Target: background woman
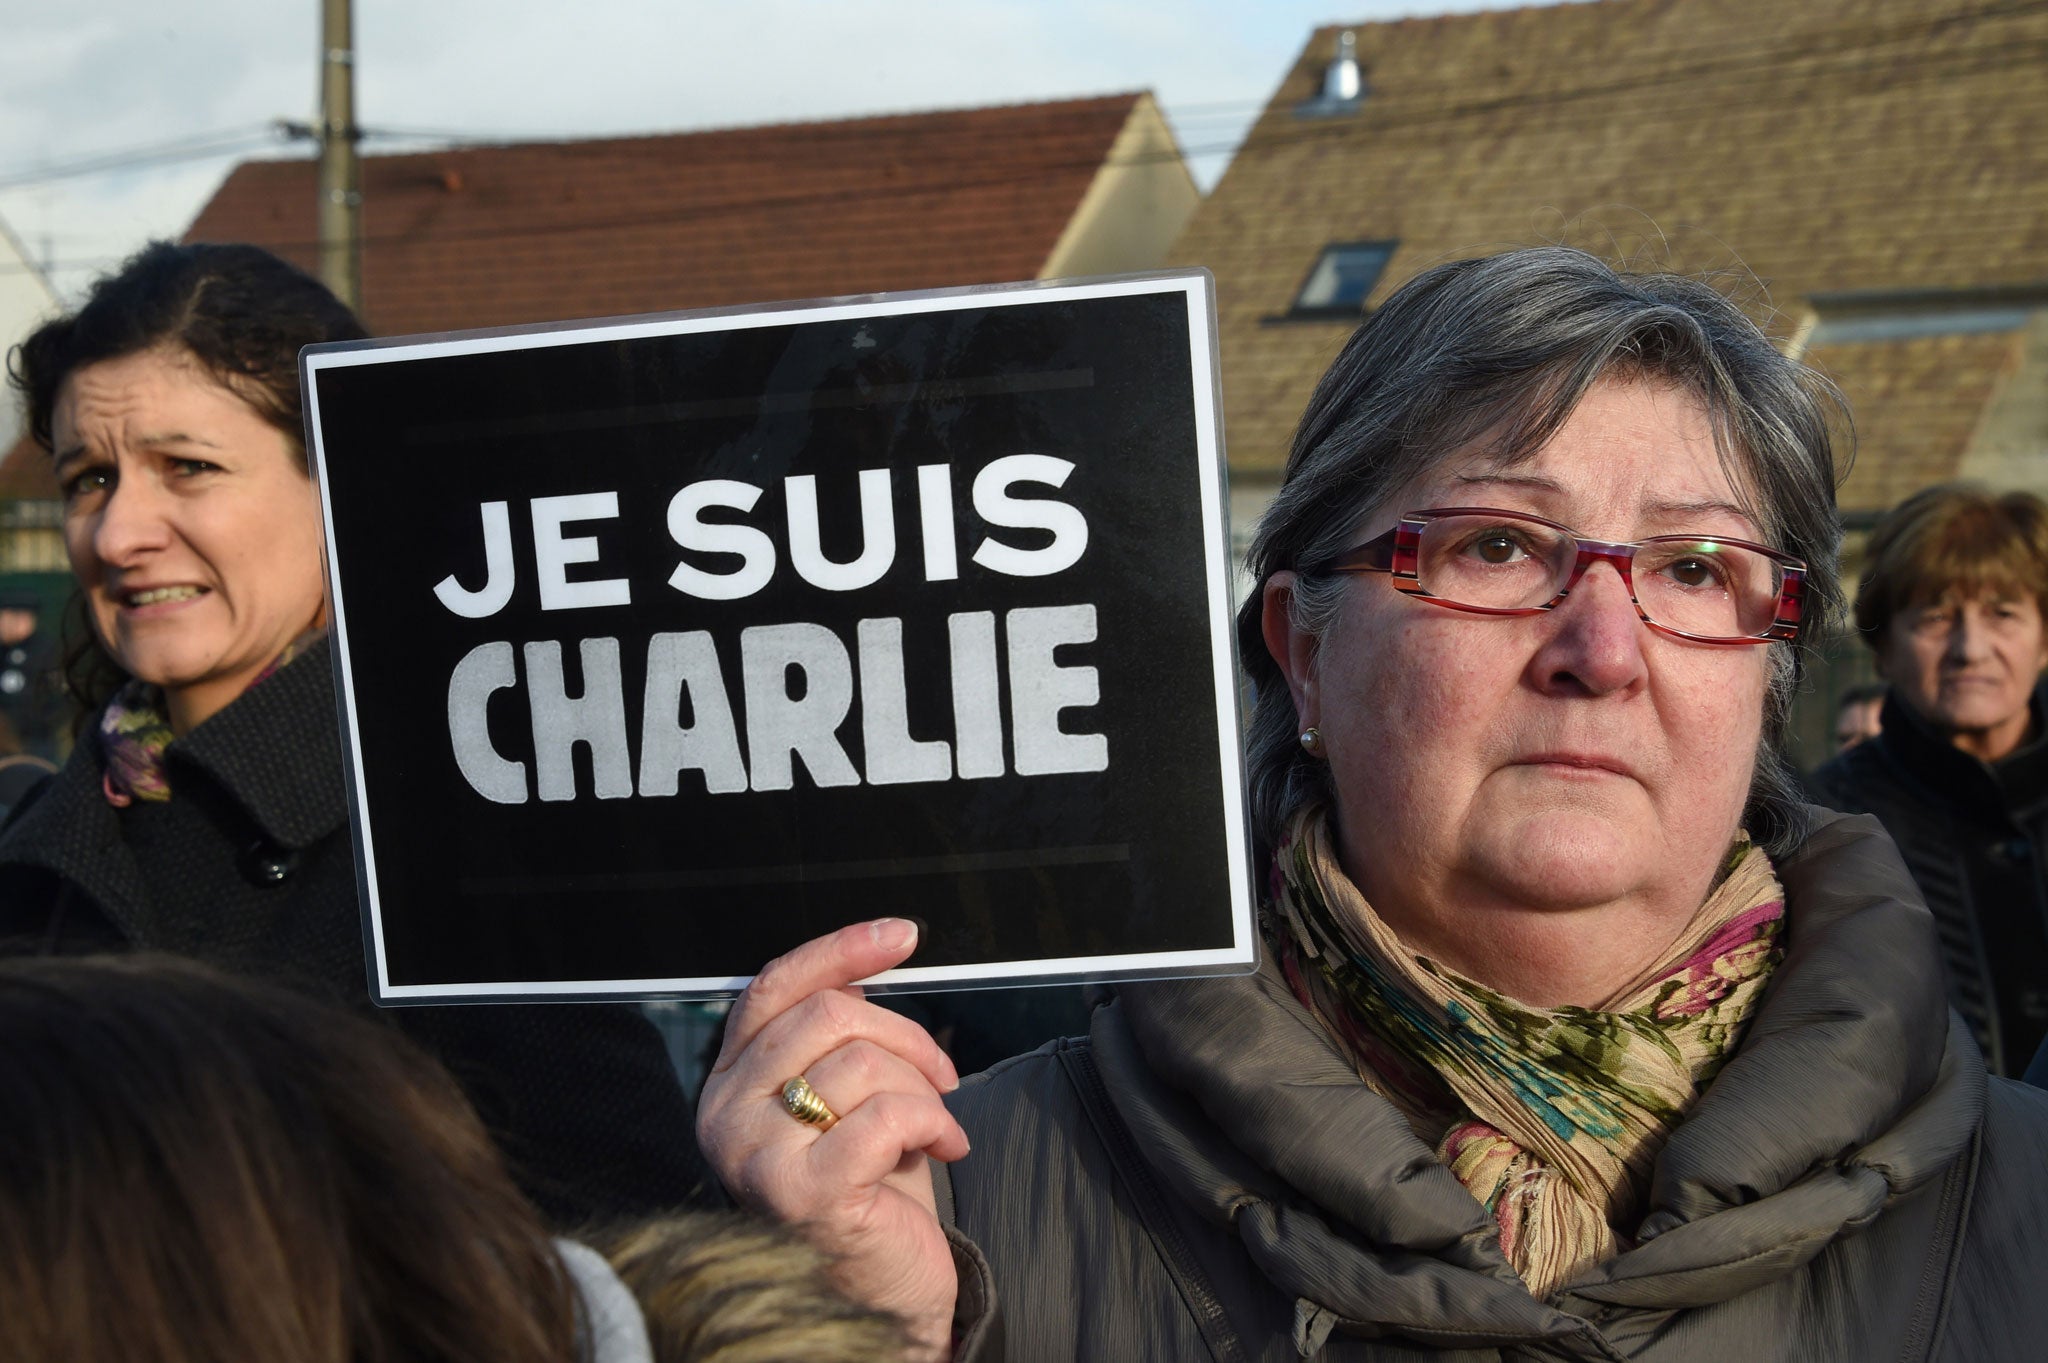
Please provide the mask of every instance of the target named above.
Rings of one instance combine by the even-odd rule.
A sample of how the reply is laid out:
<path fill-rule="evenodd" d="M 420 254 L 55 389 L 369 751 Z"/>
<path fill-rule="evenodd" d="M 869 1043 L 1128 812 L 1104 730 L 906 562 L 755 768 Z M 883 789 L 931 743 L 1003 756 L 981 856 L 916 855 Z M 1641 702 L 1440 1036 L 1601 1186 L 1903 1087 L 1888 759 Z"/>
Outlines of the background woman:
<path fill-rule="evenodd" d="M 1811 778 L 1817 801 L 1837 809 L 1875 813 L 1896 842 L 1937 921 L 1951 1000 L 1969 1022 L 1993 1072 L 2019 1076 L 2048 1034 L 2048 776 L 2040 677 L 2048 656 L 2042 609 L 2048 598 L 2048 505 L 2030 494 L 1954 484 L 1923 490 L 1894 509 L 1872 533 L 1855 609 L 1856 623 L 1890 689 L 1879 737 L 1826 763 Z"/>
<path fill-rule="evenodd" d="M 737 1009 L 701 1109 L 700 1138 L 728 1187 L 842 1252 L 847 1283 L 912 1319 L 929 1354 L 1020 1359 L 1813 1359 L 2030 1357 L 2048 1332 L 2038 1223 L 2048 1212 L 2048 1094 L 1988 1079 L 1967 1032 L 1949 1030 L 1928 915 L 1875 823 L 1804 817 L 1774 751 L 1796 670 L 1791 640 L 1838 605 L 1827 392 L 1709 287 L 1672 277 L 1621 277 L 1578 252 L 1550 248 L 1440 266 L 1409 282 L 1365 321 L 1316 390 L 1251 560 L 1261 588 L 1239 619 L 1257 700 L 1248 742 L 1254 818 L 1269 871 L 1264 965 L 1252 976 L 1120 986 L 1084 1041 L 1047 1048 L 960 1085 L 928 1041 L 844 989 L 911 952 L 915 928 L 898 920 L 850 928 L 771 963 Z"/>
<path fill-rule="evenodd" d="M 385 1030 L 279 987 L 229 977 L 176 958 L 0 960 L 0 1254 L 0 1363 L 362 1363 L 367 1360 L 497 1363 L 847 1363 L 893 1357 L 901 1348 L 897 1323 L 848 1303 L 826 1284 L 819 1255 L 780 1229 L 728 1214 L 694 1213 L 602 1236 L 605 1256 L 574 1242 L 552 1241 L 508 1178 L 498 1153 L 444 1070 Z"/>
<path fill-rule="evenodd" d="M 328 648 L 318 498 L 305 461 L 296 357 L 302 345 L 363 336 L 359 322 L 317 282 L 256 247 L 157 243 L 98 284 L 77 314 L 44 325 L 19 348 L 11 366 L 35 438 L 51 452 L 65 504 L 65 538 L 88 628 L 68 670 L 93 719 L 65 768 L 0 831 L 0 943 L 37 953 L 142 948 L 176 952 L 367 1006 L 366 974 Z M 657 1032 L 626 1007 L 467 1007 L 396 1009 L 381 1015 L 449 1065 L 502 1142 L 525 1188 L 562 1222 L 679 1205 L 697 1192 L 702 1168 L 687 1137 L 690 1113 Z M 430 829 L 406 855 L 434 855 Z"/>

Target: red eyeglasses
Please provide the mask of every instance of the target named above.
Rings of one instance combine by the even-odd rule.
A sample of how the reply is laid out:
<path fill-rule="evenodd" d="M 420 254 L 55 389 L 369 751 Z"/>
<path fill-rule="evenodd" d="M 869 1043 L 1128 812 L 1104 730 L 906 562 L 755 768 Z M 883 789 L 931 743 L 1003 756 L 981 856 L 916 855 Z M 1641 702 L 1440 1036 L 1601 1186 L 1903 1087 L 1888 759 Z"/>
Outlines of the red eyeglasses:
<path fill-rule="evenodd" d="M 1715 536 L 1665 534 L 1629 544 L 1584 539 L 1562 524 L 1528 514 L 1484 508 L 1447 508 L 1410 511 L 1389 532 L 1349 550 L 1321 572 L 1389 572 L 1396 590 L 1450 608 L 1492 615 L 1527 615 L 1549 610 L 1562 603 L 1594 562 L 1608 562 L 1621 577 L 1642 620 L 1662 633 L 1702 643 L 1755 644 L 1794 640 L 1800 632 L 1805 562 L 1759 544 Z"/>

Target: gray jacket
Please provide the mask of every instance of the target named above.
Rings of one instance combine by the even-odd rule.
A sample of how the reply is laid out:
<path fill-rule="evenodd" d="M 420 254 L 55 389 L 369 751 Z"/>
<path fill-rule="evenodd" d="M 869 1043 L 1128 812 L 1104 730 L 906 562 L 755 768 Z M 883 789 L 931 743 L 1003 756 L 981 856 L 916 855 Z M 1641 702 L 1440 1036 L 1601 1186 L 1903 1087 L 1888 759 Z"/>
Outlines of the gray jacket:
<path fill-rule="evenodd" d="M 2015 1360 L 2048 1357 L 2048 1093 L 1987 1077 L 1974 1044 L 1946 1008 L 1930 917 L 1875 820 L 1815 814 L 1826 821 L 1779 869 L 1788 898 L 1788 951 L 1744 1040 L 1661 1152 L 1638 1245 L 1543 1301 L 1532 1299 L 1505 1263 L 1490 1218 L 1387 1103 L 1367 1089 L 1269 964 L 1253 976 L 1129 985 L 1095 1014 L 1089 1040 L 1057 1043 L 968 1081 L 951 1101 L 974 1147 L 940 1182 L 962 1272 L 962 1356 L 976 1360 L 1428 1360 L 1728 1360 L 1732 1363 Z"/>

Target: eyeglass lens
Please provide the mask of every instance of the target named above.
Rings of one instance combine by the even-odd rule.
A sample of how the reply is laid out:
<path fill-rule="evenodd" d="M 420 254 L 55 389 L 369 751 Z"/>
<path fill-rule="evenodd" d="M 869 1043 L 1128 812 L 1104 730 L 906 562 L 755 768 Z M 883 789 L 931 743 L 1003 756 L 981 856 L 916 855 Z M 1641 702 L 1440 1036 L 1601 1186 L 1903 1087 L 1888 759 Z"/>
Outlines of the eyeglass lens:
<path fill-rule="evenodd" d="M 1578 554 L 1573 537 L 1547 526 L 1514 518 L 1476 515 L 1435 518 L 1424 522 L 1418 550 L 1417 576 L 1423 591 L 1454 603 L 1492 609 L 1538 608 L 1554 600 L 1571 576 Z M 1757 551 L 1711 538 L 1669 537 L 1645 542 L 1635 552 L 1631 573 L 1636 599 L 1647 619 L 1676 631 L 1710 637 L 1749 637 L 1762 634 L 1773 623 L 1783 581 L 1781 565 Z"/>

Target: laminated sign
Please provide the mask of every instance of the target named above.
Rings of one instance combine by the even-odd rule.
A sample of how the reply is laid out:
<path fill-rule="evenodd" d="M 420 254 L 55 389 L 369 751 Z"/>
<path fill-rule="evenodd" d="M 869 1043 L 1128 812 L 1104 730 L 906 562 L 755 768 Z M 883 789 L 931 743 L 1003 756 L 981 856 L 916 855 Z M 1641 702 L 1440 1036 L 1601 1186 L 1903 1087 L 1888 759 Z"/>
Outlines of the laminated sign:
<path fill-rule="evenodd" d="M 692 995 L 733 991 L 776 954 L 847 923 L 892 914 L 926 925 L 917 955 L 878 984 L 921 987 L 1247 969 L 1254 960 L 1209 276 L 1199 271 L 1078 283 L 961 290 L 308 348 L 302 361 L 309 429 L 326 519 L 333 628 L 374 997 L 387 1003 L 494 997 Z"/>

